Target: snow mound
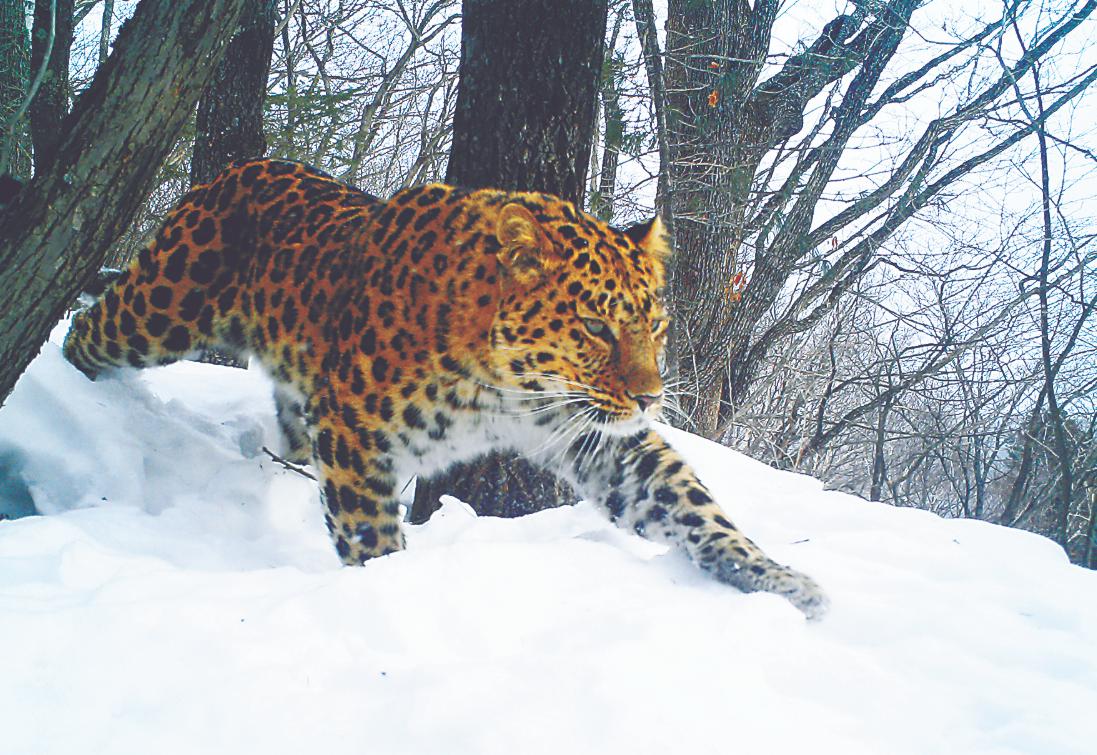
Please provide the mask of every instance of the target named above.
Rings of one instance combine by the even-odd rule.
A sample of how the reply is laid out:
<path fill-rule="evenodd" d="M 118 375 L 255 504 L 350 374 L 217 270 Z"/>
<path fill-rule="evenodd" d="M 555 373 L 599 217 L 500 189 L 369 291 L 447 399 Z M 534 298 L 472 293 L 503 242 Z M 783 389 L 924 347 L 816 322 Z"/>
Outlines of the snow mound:
<path fill-rule="evenodd" d="M 1097 707 L 1097 575 L 1070 565 L 1057 545 L 1029 533 L 881 505 L 824 490 L 815 479 L 776 471 L 697 437 L 665 429 L 739 525 L 775 557 L 811 574 L 827 589 L 834 606 L 824 622 L 808 625 L 796 610 L 772 594 L 743 595 L 707 579 L 681 558 L 616 528 L 583 503 L 513 520 L 480 518 L 451 498 L 427 525 L 409 528 L 409 550 L 352 570 L 341 568 L 326 537 L 314 482 L 273 463 L 261 448 L 278 444 L 267 380 L 259 373 L 188 363 L 90 383 L 62 359 L 57 344 L 62 325 L 0 411 L 0 515 L 0 590 L 0 732 L 10 753 L 285 753 L 339 751 L 391 753 L 942 753 L 1091 753 L 1090 715 Z"/>

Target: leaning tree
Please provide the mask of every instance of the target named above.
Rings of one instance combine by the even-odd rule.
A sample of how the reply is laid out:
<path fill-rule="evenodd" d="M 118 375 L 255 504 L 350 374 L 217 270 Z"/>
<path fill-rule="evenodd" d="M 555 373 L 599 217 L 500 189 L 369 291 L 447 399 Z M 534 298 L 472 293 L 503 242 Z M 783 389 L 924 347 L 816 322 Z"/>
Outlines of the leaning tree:
<path fill-rule="evenodd" d="M 121 28 L 113 51 L 60 127 L 53 157 L 0 215 L 0 401 L 5 399 L 62 314 L 98 268 L 153 185 L 156 172 L 213 73 L 225 45 L 235 31 L 246 0 L 143 0 L 130 20 Z M 198 18 L 214 19 L 216 23 L 195 23 Z"/>

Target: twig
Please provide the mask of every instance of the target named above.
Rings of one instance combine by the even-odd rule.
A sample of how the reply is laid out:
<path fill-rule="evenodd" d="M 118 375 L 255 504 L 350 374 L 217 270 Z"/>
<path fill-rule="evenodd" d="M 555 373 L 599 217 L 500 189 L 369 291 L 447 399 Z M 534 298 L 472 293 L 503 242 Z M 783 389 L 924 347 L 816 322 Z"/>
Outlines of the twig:
<path fill-rule="evenodd" d="M 276 37 L 280 34 L 290 21 L 292 17 L 297 11 L 301 4 L 301 0 L 296 0 L 291 8 L 288 9 L 286 15 L 279 24 L 275 28 L 273 36 Z"/>
<path fill-rule="evenodd" d="M 312 480 L 316 481 L 317 477 L 304 469 L 300 466 L 288 461 L 274 453 L 264 445 L 262 449 L 271 459 L 289 470 L 297 473 Z"/>

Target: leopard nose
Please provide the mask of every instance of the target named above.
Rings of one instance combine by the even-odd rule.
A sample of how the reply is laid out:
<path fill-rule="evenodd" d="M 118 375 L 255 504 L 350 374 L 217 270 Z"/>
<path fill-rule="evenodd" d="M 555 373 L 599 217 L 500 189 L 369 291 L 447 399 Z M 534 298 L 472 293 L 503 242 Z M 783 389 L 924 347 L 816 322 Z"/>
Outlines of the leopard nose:
<path fill-rule="evenodd" d="M 644 394 L 634 395 L 630 394 L 630 396 L 637 404 L 642 412 L 646 412 L 648 408 L 657 403 L 662 397 L 662 391 L 652 394 Z"/>

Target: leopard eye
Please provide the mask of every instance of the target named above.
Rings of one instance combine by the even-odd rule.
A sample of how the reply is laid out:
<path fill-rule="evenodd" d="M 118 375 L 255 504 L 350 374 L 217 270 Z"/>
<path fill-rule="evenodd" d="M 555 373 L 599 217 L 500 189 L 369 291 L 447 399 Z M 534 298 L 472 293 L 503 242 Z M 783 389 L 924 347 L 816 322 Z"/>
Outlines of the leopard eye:
<path fill-rule="evenodd" d="M 604 340 L 611 341 L 613 337 L 610 329 L 604 321 L 594 318 L 582 318 L 583 323 L 589 333 L 594 336 Z"/>
<path fill-rule="evenodd" d="M 662 330 L 666 323 L 666 320 L 661 319 L 657 319 L 652 322 L 651 330 L 653 334 L 656 334 Z"/>

